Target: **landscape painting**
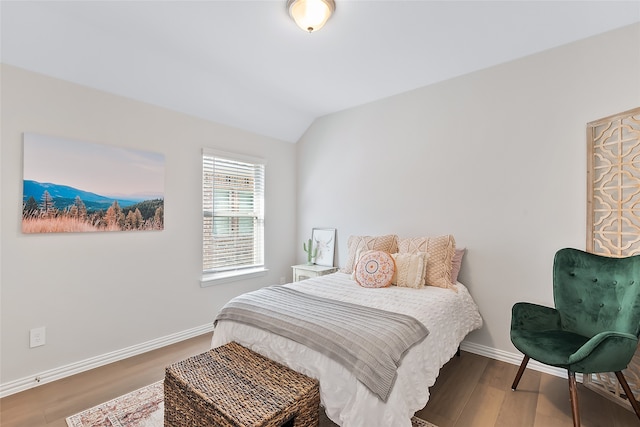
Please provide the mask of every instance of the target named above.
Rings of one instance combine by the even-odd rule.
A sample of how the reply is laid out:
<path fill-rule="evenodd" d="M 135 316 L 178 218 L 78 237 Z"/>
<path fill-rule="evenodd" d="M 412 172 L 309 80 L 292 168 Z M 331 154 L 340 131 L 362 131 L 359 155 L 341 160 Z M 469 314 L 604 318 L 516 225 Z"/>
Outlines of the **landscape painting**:
<path fill-rule="evenodd" d="M 22 233 L 42 233 L 164 230 L 164 154 L 155 153 L 32 133 L 24 133 L 24 159 L 22 217 Z"/>

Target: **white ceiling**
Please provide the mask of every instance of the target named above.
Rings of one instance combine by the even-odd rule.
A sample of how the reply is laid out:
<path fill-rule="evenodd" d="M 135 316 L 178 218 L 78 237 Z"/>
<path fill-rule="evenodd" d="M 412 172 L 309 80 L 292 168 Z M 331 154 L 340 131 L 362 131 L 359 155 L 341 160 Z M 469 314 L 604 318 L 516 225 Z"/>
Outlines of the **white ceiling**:
<path fill-rule="evenodd" d="M 317 117 L 488 67 L 640 21 L 640 1 L 408 1 L 336 0 L 336 12 L 323 29 L 310 35 L 297 28 L 286 12 L 286 0 L 270 1 L 0 1 L 2 62 L 294 143 Z"/>

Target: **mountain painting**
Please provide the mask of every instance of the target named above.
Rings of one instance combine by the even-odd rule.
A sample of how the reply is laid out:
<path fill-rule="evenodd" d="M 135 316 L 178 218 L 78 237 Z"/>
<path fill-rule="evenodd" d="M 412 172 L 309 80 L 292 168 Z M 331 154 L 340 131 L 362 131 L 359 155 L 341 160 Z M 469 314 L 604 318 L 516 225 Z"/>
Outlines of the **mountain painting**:
<path fill-rule="evenodd" d="M 26 132 L 23 139 L 24 147 L 24 160 L 22 214 L 22 233 L 39 233 L 164 230 L 164 154 L 91 143 Z"/>

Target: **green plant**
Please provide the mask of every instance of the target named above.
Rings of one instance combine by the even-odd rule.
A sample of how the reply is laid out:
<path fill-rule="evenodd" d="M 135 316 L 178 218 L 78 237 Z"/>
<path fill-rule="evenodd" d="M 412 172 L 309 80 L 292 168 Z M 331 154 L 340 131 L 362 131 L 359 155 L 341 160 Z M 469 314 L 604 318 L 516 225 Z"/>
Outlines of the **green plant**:
<path fill-rule="evenodd" d="M 303 242 L 303 248 L 304 250 L 307 254 L 307 262 L 308 266 L 313 264 L 312 259 L 316 257 L 318 252 L 318 246 L 314 249 L 312 248 L 313 244 L 312 243 L 312 239 L 308 239 L 308 244 Z"/>

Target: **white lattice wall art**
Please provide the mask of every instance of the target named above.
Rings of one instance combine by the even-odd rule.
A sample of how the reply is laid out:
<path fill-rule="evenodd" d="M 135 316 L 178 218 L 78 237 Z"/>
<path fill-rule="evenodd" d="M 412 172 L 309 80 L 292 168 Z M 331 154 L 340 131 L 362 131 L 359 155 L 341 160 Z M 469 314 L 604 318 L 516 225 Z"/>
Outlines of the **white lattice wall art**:
<path fill-rule="evenodd" d="M 608 256 L 620 257 L 640 254 L 640 108 L 632 110 L 598 120 L 587 124 L 588 155 L 587 232 L 587 251 Z M 584 375 L 584 385 L 632 409 L 614 373 Z M 640 399 L 640 350 L 638 350 L 627 369 L 623 372 L 636 399 Z"/>

